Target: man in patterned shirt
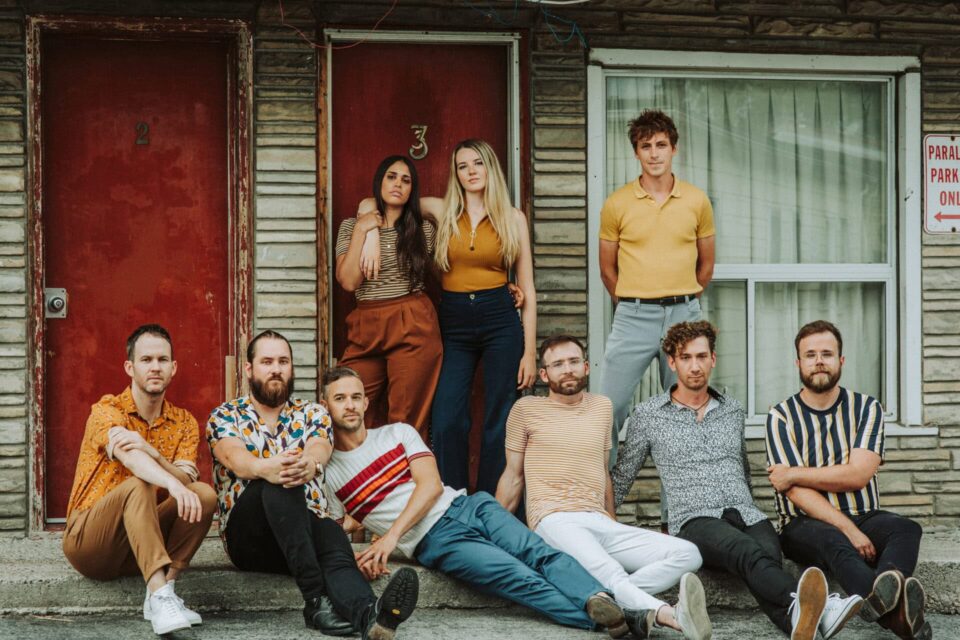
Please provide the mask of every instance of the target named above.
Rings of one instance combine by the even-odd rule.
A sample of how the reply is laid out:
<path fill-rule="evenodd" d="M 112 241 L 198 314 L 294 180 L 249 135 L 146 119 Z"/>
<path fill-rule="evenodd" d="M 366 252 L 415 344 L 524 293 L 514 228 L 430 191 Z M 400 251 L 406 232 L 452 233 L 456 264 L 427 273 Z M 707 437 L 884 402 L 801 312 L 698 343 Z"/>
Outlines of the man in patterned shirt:
<path fill-rule="evenodd" d="M 716 361 L 716 329 L 706 321 L 676 323 L 667 331 L 663 344 L 669 366 L 676 372 L 677 382 L 666 392 L 638 405 L 630 417 L 626 442 L 612 475 L 616 504 L 620 505 L 648 454 L 654 459 L 671 506 L 668 523 L 670 533 L 697 544 L 706 566 L 732 573 L 743 579 L 765 615 L 793 640 L 814 640 L 819 630 L 825 640 L 836 634 L 860 607 L 861 597 L 828 597 L 826 579 L 818 568 L 810 568 L 797 580 L 782 569 L 780 545 L 774 528 L 753 501 L 744 436 L 744 411 L 738 401 L 713 389 L 708 383 Z"/>
<path fill-rule="evenodd" d="M 784 554 L 798 562 L 828 567 L 846 592 L 865 597 L 861 616 L 893 631 L 901 638 L 932 638 L 932 631 L 923 614 L 925 595 L 922 585 L 912 574 L 916 567 L 922 528 L 912 520 L 880 509 L 877 474 L 884 452 L 883 408 L 876 399 L 838 386 L 844 362 L 841 333 L 832 323 L 821 320 L 802 326 L 794 341 L 802 390 L 769 410 L 766 435 L 769 478 L 775 490 Z"/>
<path fill-rule="evenodd" d="M 370 579 L 388 572 L 387 561 L 394 549 L 426 566 L 460 579 L 482 591 L 528 606 L 561 624 L 586 629 L 605 625 L 612 638 L 622 637 L 629 632 L 622 609 L 572 557 L 552 548 L 505 510 L 487 492 L 470 495 L 442 484 L 434 457 L 413 427 L 400 422 L 368 430 L 363 423 L 368 403 L 358 372 L 341 366 L 323 373 L 323 398 L 331 413 L 336 437 L 336 450 L 327 467 L 327 488 L 333 510 L 349 530 L 361 525 L 380 537 L 357 558 L 363 571 Z"/>
<path fill-rule="evenodd" d="M 191 414 L 165 400 L 165 392 L 177 371 L 170 334 L 161 326 L 153 324 L 138 327 L 127 340 L 127 359 L 123 366 L 132 384 L 118 396 L 106 395 L 92 407 L 85 430 L 69 504 L 63 547 L 67 559 L 82 575 L 103 581 L 126 575 L 142 575 L 148 585 L 142 612 L 158 635 L 200 624 L 201 616 L 186 607 L 174 591 L 174 580 L 188 565 L 210 527 L 215 507 L 215 493 L 209 485 L 197 481 L 196 453 L 199 440 L 198 424 Z M 158 489 L 165 489 L 169 496 L 158 504 Z"/>
<path fill-rule="evenodd" d="M 303 612 L 306 625 L 328 635 L 348 635 L 358 630 L 365 640 L 393 640 L 398 624 L 409 617 L 417 603 L 418 579 L 413 569 L 397 571 L 378 600 L 358 568 L 351 546 L 340 526 L 329 517 L 323 484 L 324 466 L 332 451 L 333 436 L 329 414 L 321 405 L 291 397 L 294 383 L 292 350 L 286 338 L 273 331 L 263 331 L 249 343 L 245 370 L 251 394 L 225 403 L 212 412 L 207 427 L 207 439 L 214 456 L 222 538 L 229 557 L 239 570 L 292 574 L 305 601 Z"/>

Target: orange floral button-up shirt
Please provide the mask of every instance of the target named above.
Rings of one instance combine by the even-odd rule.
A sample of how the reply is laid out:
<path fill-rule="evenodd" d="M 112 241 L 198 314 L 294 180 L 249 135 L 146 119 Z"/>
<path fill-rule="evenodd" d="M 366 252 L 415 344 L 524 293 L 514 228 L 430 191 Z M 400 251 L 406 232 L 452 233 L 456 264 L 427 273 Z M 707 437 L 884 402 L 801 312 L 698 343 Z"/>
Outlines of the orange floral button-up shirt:
<path fill-rule="evenodd" d="M 199 429 L 195 418 L 186 410 L 175 406 L 165 399 L 160 416 L 150 425 L 139 415 L 131 390 L 128 386 L 119 396 L 105 395 L 92 408 L 87 421 L 66 516 L 88 509 L 104 496 L 133 475 L 123 464 L 107 455 L 108 433 L 113 426 L 120 426 L 138 433 L 166 459 L 171 462 L 181 460 L 196 465 Z"/>

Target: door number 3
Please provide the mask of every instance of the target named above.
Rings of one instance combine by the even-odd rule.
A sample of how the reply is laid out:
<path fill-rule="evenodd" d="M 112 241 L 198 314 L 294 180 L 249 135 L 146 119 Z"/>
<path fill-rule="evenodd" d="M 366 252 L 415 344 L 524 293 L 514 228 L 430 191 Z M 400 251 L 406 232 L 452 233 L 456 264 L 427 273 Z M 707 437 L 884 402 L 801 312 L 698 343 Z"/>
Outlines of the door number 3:
<path fill-rule="evenodd" d="M 410 147 L 409 150 L 410 157 L 415 160 L 420 160 L 426 157 L 428 153 L 428 146 L 425 137 L 428 129 L 428 125 L 415 124 L 410 126 L 413 131 L 416 138 L 417 142 Z"/>
<path fill-rule="evenodd" d="M 136 145 L 149 145 L 149 125 L 145 122 L 140 121 L 135 126 L 135 130 L 137 134 L 135 142 Z"/>

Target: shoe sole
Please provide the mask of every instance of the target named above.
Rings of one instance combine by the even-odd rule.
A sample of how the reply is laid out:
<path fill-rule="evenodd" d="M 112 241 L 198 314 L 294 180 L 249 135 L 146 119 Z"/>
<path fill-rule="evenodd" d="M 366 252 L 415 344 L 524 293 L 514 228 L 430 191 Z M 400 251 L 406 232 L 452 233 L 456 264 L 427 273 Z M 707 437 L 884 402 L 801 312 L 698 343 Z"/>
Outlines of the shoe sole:
<path fill-rule="evenodd" d="M 833 627 L 821 632 L 823 640 L 828 640 L 837 634 L 847 623 L 852 618 L 857 615 L 863 606 L 864 600 L 861 599 L 850 604 L 847 608 L 842 617 L 837 620 L 834 624 Z"/>
<path fill-rule="evenodd" d="M 918 634 L 924 625 L 929 626 L 925 623 L 923 614 L 925 606 L 925 592 L 921 583 L 916 578 L 910 577 L 905 580 L 903 590 L 906 623 L 914 638 L 920 637 Z"/>
<path fill-rule="evenodd" d="M 712 627 L 706 607 L 705 593 L 701 582 L 693 573 L 688 573 L 681 576 L 679 604 L 681 615 L 685 620 L 678 620 L 683 631 L 684 639 L 689 640 L 709 640 L 712 635 Z M 689 624 L 683 624 L 686 620 Z"/>
<path fill-rule="evenodd" d="M 882 573 L 877 578 L 873 587 L 873 591 L 865 600 L 867 605 L 862 609 L 863 613 L 862 618 L 869 622 L 875 622 L 884 615 L 895 609 L 898 603 L 903 584 L 901 576 L 897 571 L 890 570 Z"/>
<path fill-rule="evenodd" d="M 822 572 L 814 568 L 809 568 L 802 574 L 798 584 L 797 596 L 800 612 L 797 623 L 791 634 L 791 640 L 814 640 L 816 636 L 827 598 L 827 584 L 826 579 Z"/>
<path fill-rule="evenodd" d="M 168 634 L 178 630 L 191 629 L 191 624 L 184 619 L 182 623 L 172 623 L 171 626 L 158 628 L 151 622 L 151 625 L 155 634 L 160 635 Z"/>
<path fill-rule="evenodd" d="M 929 623 L 925 621 L 918 630 L 914 633 L 914 640 L 932 640 L 933 636 L 931 627 Z"/>
<path fill-rule="evenodd" d="M 410 617 L 416 607 L 419 594 L 419 579 L 416 572 L 411 568 L 405 567 L 398 570 L 390 580 L 384 590 L 380 598 L 381 606 L 375 624 L 394 631 L 398 625 Z"/>
<path fill-rule="evenodd" d="M 594 622 L 605 627 L 610 637 L 615 639 L 624 637 L 630 633 L 629 627 L 627 626 L 623 610 L 611 599 L 595 596 L 588 599 L 586 607 L 587 614 Z"/>

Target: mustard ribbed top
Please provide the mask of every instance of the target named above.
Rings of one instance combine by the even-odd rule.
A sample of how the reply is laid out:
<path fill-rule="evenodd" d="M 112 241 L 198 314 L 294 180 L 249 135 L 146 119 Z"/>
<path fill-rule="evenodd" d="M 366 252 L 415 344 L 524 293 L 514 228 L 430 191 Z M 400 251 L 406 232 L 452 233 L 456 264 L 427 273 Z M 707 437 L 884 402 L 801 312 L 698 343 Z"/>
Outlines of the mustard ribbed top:
<path fill-rule="evenodd" d="M 458 218 L 459 237 L 453 236 L 450 241 L 448 251 L 450 270 L 441 274 L 441 283 L 444 290 L 454 292 L 470 292 L 495 288 L 506 285 L 508 273 L 503 263 L 500 239 L 488 217 L 483 218 L 473 234 L 469 215 L 464 212 Z"/>

